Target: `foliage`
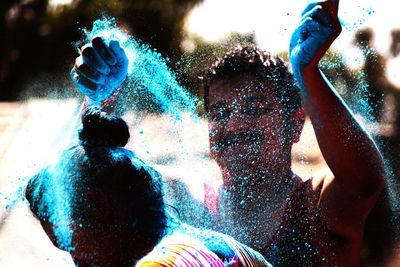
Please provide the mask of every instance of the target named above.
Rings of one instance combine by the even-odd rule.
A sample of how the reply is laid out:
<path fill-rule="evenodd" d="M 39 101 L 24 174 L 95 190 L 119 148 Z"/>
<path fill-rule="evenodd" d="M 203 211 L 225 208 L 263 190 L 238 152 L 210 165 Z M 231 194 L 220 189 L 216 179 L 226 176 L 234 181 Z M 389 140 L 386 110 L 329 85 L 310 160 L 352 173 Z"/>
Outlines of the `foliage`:
<path fill-rule="evenodd" d="M 191 51 L 186 51 L 174 67 L 176 70 L 179 81 L 190 91 L 200 99 L 203 99 L 202 81 L 202 77 L 204 73 L 216 60 L 224 55 L 227 50 L 238 44 L 255 44 L 255 37 L 253 33 L 244 34 L 236 33 L 232 33 L 225 38 L 217 42 L 210 43 L 205 41 L 200 36 L 194 36 L 184 41 L 184 44 L 189 42 L 188 46 L 194 49 Z M 199 110 L 201 114 L 204 110 Z"/>
<path fill-rule="evenodd" d="M 185 18 L 189 11 L 203 0 L 139 0 L 135 1 L 121 0 L 74 0 L 71 4 L 53 7 L 49 4 L 49 0 L 32 0 L 28 1 L 20 0 L 2 0 L 0 7 L 1 22 L 0 27 L 0 33 L 3 39 L 0 45 L 0 100 L 16 100 L 24 84 L 30 84 L 32 79 L 41 73 L 47 73 L 51 77 L 55 77 L 57 73 L 67 74 L 72 66 L 73 60 L 77 54 L 72 44 L 81 38 L 79 28 L 90 28 L 93 21 L 105 15 L 116 17 L 121 27 L 129 31 L 138 38 L 149 44 L 160 52 L 163 56 L 169 57 L 173 63 L 182 53 L 180 44 L 185 35 L 183 28 Z M 35 96 L 45 94 L 42 87 L 41 91 L 33 92 Z"/>

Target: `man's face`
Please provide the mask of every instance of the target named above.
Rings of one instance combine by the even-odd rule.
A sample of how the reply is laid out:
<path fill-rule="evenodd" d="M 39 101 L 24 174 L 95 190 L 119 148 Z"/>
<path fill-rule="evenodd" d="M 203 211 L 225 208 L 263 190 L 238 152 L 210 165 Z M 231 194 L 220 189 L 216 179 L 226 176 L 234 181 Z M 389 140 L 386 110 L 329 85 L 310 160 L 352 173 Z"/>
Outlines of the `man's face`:
<path fill-rule="evenodd" d="M 251 170 L 255 167 L 261 167 L 265 169 L 276 168 L 289 158 L 292 143 L 290 119 L 285 116 L 285 106 L 278 99 L 275 85 L 270 81 L 263 80 L 255 75 L 243 74 L 231 79 L 218 80 L 211 84 L 209 91 L 209 132 L 211 153 L 221 168 L 235 173 L 241 169 Z"/>

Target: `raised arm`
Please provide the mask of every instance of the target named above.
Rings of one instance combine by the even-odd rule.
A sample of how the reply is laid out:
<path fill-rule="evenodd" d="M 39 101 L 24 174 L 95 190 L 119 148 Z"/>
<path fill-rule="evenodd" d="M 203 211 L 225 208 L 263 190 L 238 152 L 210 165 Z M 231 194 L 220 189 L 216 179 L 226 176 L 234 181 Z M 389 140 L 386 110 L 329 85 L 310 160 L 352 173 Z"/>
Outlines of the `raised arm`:
<path fill-rule="evenodd" d="M 88 106 L 99 106 L 111 113 L 113 112 L 114 104 L 118 93 L 119 87 L 126 77 L 127 76 L 128 60 L 123 49 L 120 46 L 119 42 L 115 40 L 111 40 L 108 45 L 105 42 L 101 37 L 95 37 L 90 44 L 87 44 L 82 47 L 80 56 L 76 58 L 75 64 L 71 72 L 71 77 L 75 85 L 85 96 L 85 102 L 84 109 Z"/>
<path fill-rule="evenodd" d="M 354 229 L 362 229 L 362 223 L 375 203 L 384 182 L 385 175 L 383 160 L 375 144 L 367 132 L 357 121 L 351 112 L 318 68 L 318 64 L 320 60 L 341 31 L 341 26 L 337 17 L 339 1 L 310 1 L 302 15 L 302 19 L 298 27 L 293 34 L 290 44 L 290 58 L 295 78 L 300 88 L 305 108 L 309 115 L 313 125 L 321 151 L 334 176 L 321 179 L 318 184 L 314 184 L 316 190 L 320 192 L 318 204 L 321 208 L 330 229 L 339 234 L 349 237 L 354 233 Z"/>

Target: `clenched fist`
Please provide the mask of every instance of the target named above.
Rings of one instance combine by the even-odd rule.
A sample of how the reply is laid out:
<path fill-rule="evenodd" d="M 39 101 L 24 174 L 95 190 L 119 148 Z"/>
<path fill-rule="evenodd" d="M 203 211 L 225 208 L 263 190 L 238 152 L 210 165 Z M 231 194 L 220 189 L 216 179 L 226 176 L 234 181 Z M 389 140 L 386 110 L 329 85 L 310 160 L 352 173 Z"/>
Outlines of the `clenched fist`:
<path fill-rule="evenodd" d="M 128 59 L 124 51 L 117 40 L 111 40 L 108 46 L 101 37 L 96 37 L 92 39 L 91 44 L 87 44 L 82 47 L 80 56 L 76 58 L 75 64 L 71 72 L 71 77 L 74 83 L 83 94 L 93 101 L 100 102 L 110 97 L 121 84 L 127 75 L 128 63 Z"/>
<path fill-rule="evenodd" d="M 338 10 L 339 0 L 315 0 L 309 2 L 302 14 L 301 21 L 293 33 L 290 42 L 289 55 L 295 78 L 302 88 L 302 76 L 301 72 L 304 67 L 317 67 L 320 60 L 333 42 L 341 32 L 341 26 L 338 17 Z"/>

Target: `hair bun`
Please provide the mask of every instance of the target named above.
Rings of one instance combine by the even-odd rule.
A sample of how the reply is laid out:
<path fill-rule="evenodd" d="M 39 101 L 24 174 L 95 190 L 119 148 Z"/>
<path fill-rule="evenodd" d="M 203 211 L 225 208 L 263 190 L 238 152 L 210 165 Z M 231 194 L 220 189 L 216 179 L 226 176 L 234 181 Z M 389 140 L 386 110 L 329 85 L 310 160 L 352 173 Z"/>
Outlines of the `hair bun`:
<path fill-rule="evenodd" d="M 114 115 L 107 114 L 104 110 L 99 107 L 88 107 L 84 112 L 82 116 L 82 127 L 79 131 L 79 138 L 81 142 L 85 145 L 100 146 L 120 146 L 122 147 L 126 145 L 129 139 L 130 135 L 128 126 L 126 122 L 121 118 Z"/>

